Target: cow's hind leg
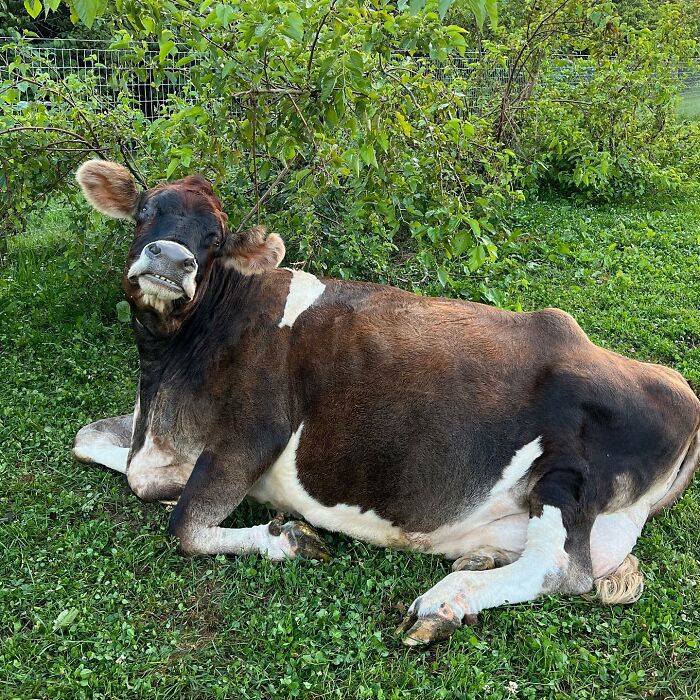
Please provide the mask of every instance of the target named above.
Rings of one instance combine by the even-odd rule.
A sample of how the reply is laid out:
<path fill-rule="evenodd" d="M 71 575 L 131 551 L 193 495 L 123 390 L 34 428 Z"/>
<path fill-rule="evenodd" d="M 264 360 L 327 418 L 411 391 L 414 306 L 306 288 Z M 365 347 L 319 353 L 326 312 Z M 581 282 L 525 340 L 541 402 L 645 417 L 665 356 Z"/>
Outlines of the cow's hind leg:
<path fill-rule="evenodd" d="M 132 434 L 133 413 L 117 417 L 100 420 L 83 427 L 76 436 L 72 453 L 76 460 L 85 463 L 93 463 L 102 465 L 122 474 L 126 473 L 127 461 Z"/>
<path fill-rule="evenodd" d="M 537 463 L 537 473 L 543 475 L 531 491 L 529 499 L 530 509 L 525 550 L 516 561 L 501 568 L 479 571 L 457 571 L 450 574 L 414 602 L 398 631 L 405 632 L 404 643 L 413 646 L 445 638 L 467 621 L 473 621 L 481 610 L 506 604 L 532 600 L 542 595 L 555 592 L 582 593 L 591 589 L 593 579 L 590 552 L 590 534 L 595 515 L 587 513 L 584 478 L 585 465 L 573 458 L 566 463 L 543 456 Z"/>

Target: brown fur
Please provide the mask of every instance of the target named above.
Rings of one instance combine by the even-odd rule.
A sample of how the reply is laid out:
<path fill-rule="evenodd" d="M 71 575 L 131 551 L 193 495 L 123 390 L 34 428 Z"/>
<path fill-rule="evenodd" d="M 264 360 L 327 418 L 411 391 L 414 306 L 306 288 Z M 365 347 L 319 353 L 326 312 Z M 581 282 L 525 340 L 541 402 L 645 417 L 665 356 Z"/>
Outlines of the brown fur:
<path fill-rule="evenodd" d="M 230 256 L 227 262 L 240 273 L 246 275 L 260 274 L 266 270 L 277 267 L 284 257 L 285 253 L 284 241 L 276 234 L 267 234 L 266 227 L 258 225 L 236 236 L 231 236 L 225 250 Z"/>
<path fill-rule="evenodd" d="M 133 218 L 135 213 L 139 198 L 139 194 L 133 176 L 125 167 L 113 162 L 98 160 L 92 160 L 84 163 L 76 173 L 76 178 L 89 202 L 99 211 L 107 216 L 114 218 Z"/>

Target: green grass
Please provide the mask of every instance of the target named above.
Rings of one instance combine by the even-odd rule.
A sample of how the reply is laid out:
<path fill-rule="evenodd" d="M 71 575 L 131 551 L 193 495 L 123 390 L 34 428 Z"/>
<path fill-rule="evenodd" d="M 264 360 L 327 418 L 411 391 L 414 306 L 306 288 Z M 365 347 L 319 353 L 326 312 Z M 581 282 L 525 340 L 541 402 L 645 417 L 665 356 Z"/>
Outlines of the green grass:
<path fill-rule="evenodd" d="M 682 95 L 682 99 L 678 109 L 678 114 L 683 117 L 690 119 L 700 119 L 700 83 L 695 85 L 694 85 L 692 89 Z"/>
<path fill-rule="evenodd" d="M 36 216 L 30 236 L 13 241 L 8 262 L 0 278 L 0 698 L 415 698 L 697 698 L 700 694 L 700 490 L 697 480 L 676 508 L 647 526 L 637 549 L 648 581 L 642 600 L 630 608 L 605 608 L 576 597 L 550 597 L 531 603 L 484 612 L 477 627 L 460 630 L 447 642 L 421 652 L 404 649 L 393 633 L 404 606 L 446 574 L 450 565 L 437 557 L 381 550 L 338 536 L 329 537 L 337 554 L 327 566 L 302 562 L 273 563 L 258 557 L 184 559 L 166 534 L 168 514 L 162 506 L 142 504 L 128 492 L 122 476 L 71 462 L 69 451 L 76 430 L 91 420 L 132 410 L 137 366 L 128 327 L 116 321 L 121 261 L 129 244 L 125 230 L 102 223 L 96 234 L 82 241 L 56 208 Z M 700 296 L 699 270 L 700 207 L 691 196 L 674 201 L 595 207 L 554 200 L 521 208 L 516 215 L 522 232 L 519 247 L 486 275 L 505 284 L 504 299 L 529 309 L 555 304 L 571 312 L 597 342 L 632 356 L 671 364 L 691 379 L 700 380 Z M 267 517 L 264 509 L 243 505 L 232 522 L 253 525 Z"/>

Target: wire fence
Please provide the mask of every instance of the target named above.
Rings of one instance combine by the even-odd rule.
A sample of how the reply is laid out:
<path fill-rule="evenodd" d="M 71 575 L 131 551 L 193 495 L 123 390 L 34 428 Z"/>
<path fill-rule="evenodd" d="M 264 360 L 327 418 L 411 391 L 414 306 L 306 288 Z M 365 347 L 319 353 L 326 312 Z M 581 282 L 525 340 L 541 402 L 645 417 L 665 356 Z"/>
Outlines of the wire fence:
<path fill-rule="evenodd" d="M 175 59 L 165 66 L 160 65 L 158 45 L 142 46 L 135 49 L 110 48 L 110 41 L 87 40 L 31 39 L 18 43 L 14 40 L 0 38 L 0 69 L 9 67 L 18 56 L 32 77 L 44 76 L 64 83 L 87 86 L 95 98 L 108 106 L 126 98 L 149 118 L 154 118 L 168 105 L 173 95 L 194 101 L 197 97 L 190 84 L 192 73 L 199 68 L 196 59 L 180 66 Z M 433 64 L 436 73 L 447 83 L 460 79 L 460 93 L 469 111 L 476 111 L 500 92 L 508 81 L 508 68 L 502 64 L 486 66 L 478 53 L 469 53 L 455 58 L 441 69 Z M 523 83 L 523 75 L 516 75 L 511 81 L 515 89 Z"/>
<path fill-rule="evenodd" d="M 177 58 L 163 66 L 159 60 L 159 49 L 156 44 L 127 48 L 111 48 L 111 42 L 100 40 L 30 39 L 18 43 L 13 39 L 0 37 L 0 71 L 5 70 L 19 57 L 33 78 L 46 77 L 87 91 L 105 107 L 126 100 L 150 119 L 157 117 L 170 104 L 172 95 L 193 103 L 198 97 L 191 84 L 192 73 L 199 68 L 196 59 L 178 64 Z M 510 90 L 517 93 L 528 80 L 521 71 L 511 76 L 507 64 L 485 64 L 483 56 L 474 52 L 453 57 L 450 62 L 434 71 L 447 83 L 459 84 L 459 91 L 467 112 L 479 113 L 501 96 L 510 80 Z M 586 57 L 561 55 L 555 57 L 546 79 L 576 85 L 591 78 L 595 69 L 581 60 Z M 678 76 L 684 87 L 682 94 L 686 101 L 700 103 L 700 64 L 678 70 Z M 30 103 L 33 92 L 28 85 L 26 106 Z M 238 107 L 244 109 L 243 102 Z"/>

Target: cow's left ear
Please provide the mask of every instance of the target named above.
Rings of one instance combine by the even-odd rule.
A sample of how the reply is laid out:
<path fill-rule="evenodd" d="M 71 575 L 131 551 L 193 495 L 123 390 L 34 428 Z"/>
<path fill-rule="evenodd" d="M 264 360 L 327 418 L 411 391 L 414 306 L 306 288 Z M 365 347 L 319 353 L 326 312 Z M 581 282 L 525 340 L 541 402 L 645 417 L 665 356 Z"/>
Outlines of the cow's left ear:
<path fill-rule="evenodd" d="M 266 270 L 276 268 L 284 258 L 285 252 L 284 243 L 280 236 L 273 233 L 268 234 L 265 226 L 256 226 L 238 234 L 229 234 L 221 252 L 226 264 L 233 267 L 242 274 L 247 275 L 260 274 Z"/>

